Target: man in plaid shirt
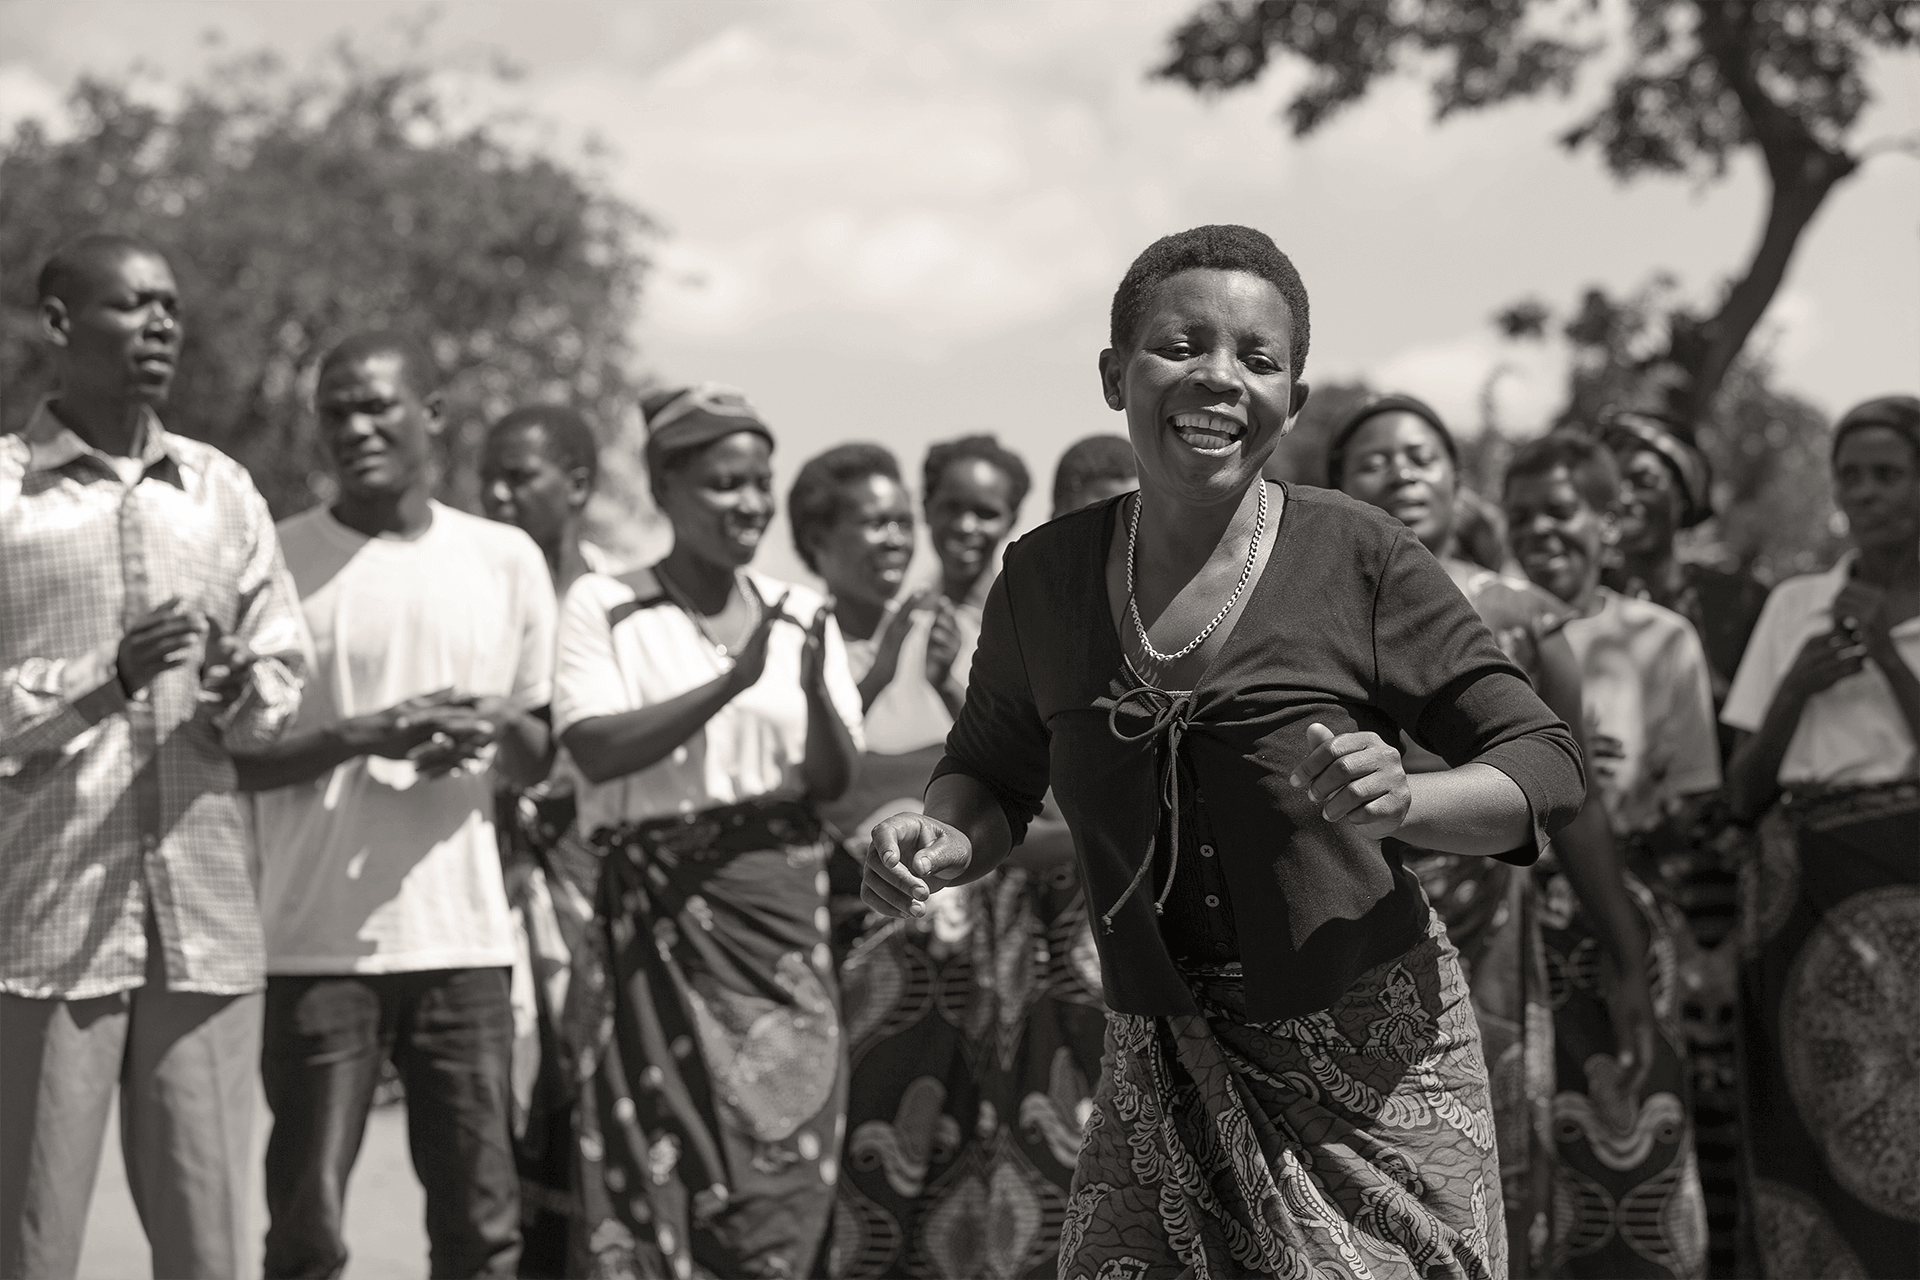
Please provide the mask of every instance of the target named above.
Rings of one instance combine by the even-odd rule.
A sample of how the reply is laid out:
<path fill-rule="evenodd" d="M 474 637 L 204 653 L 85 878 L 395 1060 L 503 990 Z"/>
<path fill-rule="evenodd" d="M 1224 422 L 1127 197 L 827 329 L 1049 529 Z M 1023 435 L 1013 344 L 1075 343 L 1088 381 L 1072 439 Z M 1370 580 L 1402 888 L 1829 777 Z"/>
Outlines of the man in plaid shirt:
<path fill-rule="evenodd" d="M 242 467 L 210 446 L 167 433 L 154 410 L 166 401 L 181 343 L 175 284 L 166 259 L 136 240 L 96 234 L 56 252 L 38 280 L 42 332 L 54 351 L 60 384 L 19 436 L 0 437 L 0 1277 L 74 1274 L 111 1102 L 119 1085 L 125 1167 L 160 1276 L 234 1275 L 241 1267 L 264 980 L 264 948 L 250 869 L 250 844 L 230 754 L 274 742 L 296 711 L 311 644 L 266 504 Z"/>

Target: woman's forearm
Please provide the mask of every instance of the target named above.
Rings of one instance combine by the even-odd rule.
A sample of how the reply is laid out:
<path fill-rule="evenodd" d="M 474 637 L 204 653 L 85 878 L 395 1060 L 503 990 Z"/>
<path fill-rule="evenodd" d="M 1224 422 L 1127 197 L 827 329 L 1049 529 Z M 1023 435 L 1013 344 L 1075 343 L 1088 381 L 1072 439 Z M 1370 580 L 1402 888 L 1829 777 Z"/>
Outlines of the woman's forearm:
<path fill-rule="evenodd" d="M 947 883 L 953 885 L 971 883 L 992 873 L 1008 858 L 1012 846 L 1011 833 L 1006 816 L 994 794 L 983 784 L 968 775 L 955 773 L 941 776 L 933 781 L 926 794 L 925 810 L 927 814 L 957 829 L 970 840 L 971 856 L 965 871 Z"/>
<path fill-rule="evenodd" d="M 1463 855 L 1494 856 L 1527 846 L 1532 838 L 1531 808 L 1523 791 L 1509 776 L 1493 766 L 1472 761 L 1457 768 L 1408 776 L 1407 782 L 1411 797 L 1406 818 L 1393 834 L 1395 838 L 1422 848 Z"/>
<path fill-rule="evenodd" d="M 1559 862 L 1596 931 L 1601 945 L 1611 954 L 1625 982 L 1624 990 L 1636 994 L 1645 990 L 1645 963 L 1648 939 L 1624 884 L 1624 866 L 1606 818 L 1598 787 L 1591 790 L 1577 818 L 1555 837 L 1555 849 Z"/>
<path fill-rule="evenodd" d="M 740 691 L 731 671 L 672 699 L 632 711 L 591 718 L 570 726 L 562 735 L 562 742 L 583 774 L 596 785 L 637 772 L 658 763 L 695 734 Z"/>
<path fill-rule="evenodd" d="M 1806 697 L 1784 682 L 1771 703 L 1758 731 L 1739 735 L 1727 769 L 1727 790 L 1730 807 L 1736 818 L 1752 823 L 1763 815 L 1779 794 L 1778 774 L 1805 707 Z"/>
<path fill-rule="evenodd" d="M 802 772 L 808 795 L 815 800 L 824 802 L 838 799 L 852 784 L 858 765 L 857 756 L 850 732 L 836 709 L 823 689 L 812 689 L 807 692 L 808 720 L 805 753 Z"/>

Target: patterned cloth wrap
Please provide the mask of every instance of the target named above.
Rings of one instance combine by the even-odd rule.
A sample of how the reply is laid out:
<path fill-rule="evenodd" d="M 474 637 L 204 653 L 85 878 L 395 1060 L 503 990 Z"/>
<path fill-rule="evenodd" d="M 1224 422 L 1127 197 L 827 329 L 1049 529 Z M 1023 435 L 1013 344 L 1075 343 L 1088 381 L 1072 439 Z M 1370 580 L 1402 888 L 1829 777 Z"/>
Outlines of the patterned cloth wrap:
<path fill-rule="evenodd" d="M 840 973 L 853 1070 L 846 1159 L 836 1212 L 830 1274 L 837 1280 L 865 1277 L 1052 1277 L 1081 1134 L 1099 1072 L 1105 1021 L 1096 948 L 1070 845 L 1046 859 L 1006 866 L 974 884 L 936 894 L 928 920 L 879 920 L 856 942 Z"/>
<path fill-rule="evenodd" d="M 581 1188 L 591 1229 L 584 1274 L 596 1277 L 799 1277 L 813 1272 L 827 1231 L 845 1126 L 846 1057 L 828 938 L 826 859 L 830 846 L 813 811 L 796 802 L 756 800 L 594 833 L 605 852 L 597 906 L 608 946 L 612 1027 L 593 1066 L 593 1106 L 580 1108 Z"/>
<path fill-rule="evenodd" d="M 1286 1021 L 1253 1024 L 1244 1020 L 1244 985 L 1235 965 L 1188 972 L 1202 1015 L 1153 1017 L 1110 1013 L 1104 1071 L 1087 1127 L 1063 1232 L 1058 1275 L 1064 1280 L 1146 1280 L 1261 1275 L 1298 1280 L 1349 1277 L 1499 1280 L 1508 1273 L 1496 1144 L 1479 1034 L 1455 951 L 1437 915 L 1424 942 L 1365 973 L 1331 1008 Z"/>
<path fill-rule="evenodd" d="M 1920 1273 L 1920 859 L 1914 855 L 1920 823 L 1920 782 L 1828 789 L 1798 786 L 1762 823 L 1754 859 L 1741 870 L 1741 1061 L 1748 1202 L 1742 1275 L 1766 1277 L 1911 1277 Z"/>
<path fill-rule="evenodd" d="M 1706 1209 L 1694 1150 L 1690 1076 L 1680 1013 L 1677 942 L 1686 928 L 1677 909 L 1662 901 L 1631 871 L 1622 879 L 1649 941 L 1645 962 L 1658 1027 L 1653 1064 L 1638 1099 L 1627 1097 L 1606 993 L 1611 980 L 1596 931 L 1575 897 L 1570 881 L 1550 854 L 1532 869 L 1540 890 L 1540 913 L 1554 1016 L 1555 1076 L 1552 1110 L 1556 1154 L 1551 1274 L 1577 1280 L 1689 1280 L 1706 1275 L 1707 1241 Z"/>

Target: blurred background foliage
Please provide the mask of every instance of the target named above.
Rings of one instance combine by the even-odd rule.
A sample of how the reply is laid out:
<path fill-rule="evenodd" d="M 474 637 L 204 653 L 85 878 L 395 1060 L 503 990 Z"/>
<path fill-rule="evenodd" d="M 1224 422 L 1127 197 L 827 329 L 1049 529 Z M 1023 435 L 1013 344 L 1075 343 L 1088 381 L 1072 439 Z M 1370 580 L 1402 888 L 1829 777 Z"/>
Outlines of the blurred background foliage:
<path fill-rule="evenodd" d="M 593 532 L 617 546 L 643 536 L 652 517 L 633 437 L 644 379 L 631 339 L 655 230 L 645 213 L 609 193 L 585 164 L 569 166 L 546 149 L 517 145 L 519 118 L 479 114 L 419 59 L 378 66 L 343 45 L 317 71 L 295 74 L 267 54 L 237 59 L 174 94 L 141 93 L 137 80 L 81 79 L 70 98 L 73 127 L 56 137 L 30 119 L 0 145 L 0 431 L 19 429 L 52 379 L 36 322 L 35 273 L 58 244 L 92 229 L 145 237 L 168 256 L 181 286 L 186 342 L 167 418 L 170 428 L 216 445 L 247 465 L 279 518 L 331 497 L 331 477 L 317 440 L 310 399 L 317 361 L 330 345 L 360 327 L 394 327 L 416 334 L 437 359 L 450 414 L 441 441 L 439 496 L 468 510 L 476 507 L 475 458 L 487 424 L 516 403 L 574 402 L 612 445 Z"/>

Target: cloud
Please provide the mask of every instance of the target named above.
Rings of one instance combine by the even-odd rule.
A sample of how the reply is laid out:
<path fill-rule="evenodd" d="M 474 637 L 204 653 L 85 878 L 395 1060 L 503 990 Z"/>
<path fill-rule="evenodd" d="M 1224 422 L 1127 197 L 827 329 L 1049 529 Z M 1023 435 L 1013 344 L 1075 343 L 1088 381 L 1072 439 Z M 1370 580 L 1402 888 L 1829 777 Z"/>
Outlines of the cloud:
<path fill-rule="evenodd" d="M 1568 355 L 1562 342 L 1509 343 L 1488 329 L 1408 346 L 1365 368 L 1362 374 L 1376 389 L 1411 394 L 1429 402 L 1457 434 L 1471 438 L 1491 426 L 1506 435 L 1525 436 L 1536 433 L 1565 402 Z"/>
<path fill-rule="evenodd" d="M 64 92 L 31 66 L 19 61 L 0 65 L 0 137 L 10 137 L 17 125 L 29 119 L 37 121 L 46 129 L 57 134 L 67 120 Z"/>

